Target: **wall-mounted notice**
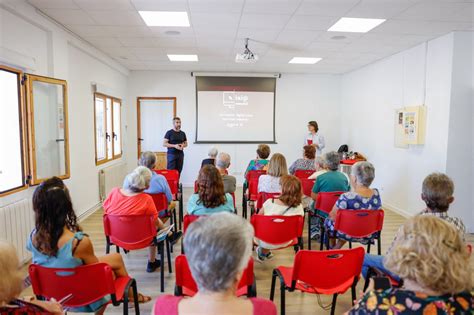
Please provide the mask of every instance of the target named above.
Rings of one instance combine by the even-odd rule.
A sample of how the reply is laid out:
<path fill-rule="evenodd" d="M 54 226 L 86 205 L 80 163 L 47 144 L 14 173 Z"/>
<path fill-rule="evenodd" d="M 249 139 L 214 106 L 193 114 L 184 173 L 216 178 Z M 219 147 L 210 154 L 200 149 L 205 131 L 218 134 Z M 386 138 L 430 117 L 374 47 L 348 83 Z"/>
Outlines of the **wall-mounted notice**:
<path fill-rule="evenodd" d="M 395 115 L 395 141 L 394 146 L 402 148 L 407 148 L 409 144 L 416 144 L 414 145 L 424 144 L 425 139 L 426 119 L 426 106 L 413 106 L 411 107 L 407 107 L 396 110 Z"/>

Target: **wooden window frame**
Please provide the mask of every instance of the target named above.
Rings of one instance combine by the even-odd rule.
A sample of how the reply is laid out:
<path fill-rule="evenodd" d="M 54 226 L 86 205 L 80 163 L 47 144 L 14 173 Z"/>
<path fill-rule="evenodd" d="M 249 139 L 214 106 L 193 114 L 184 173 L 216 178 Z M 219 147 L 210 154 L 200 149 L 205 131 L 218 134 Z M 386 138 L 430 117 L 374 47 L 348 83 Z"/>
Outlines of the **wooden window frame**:
<path fill-rule="evenodd" d="M 143 100 L 172 100 L 173 102 L 173 116 L 176 117 L 177 113 L 176 109 L 177 107 L 177 98 L 175 97 L 137 97 L 137 151 L 138 159 L 140 158 L 141 152 L 141 128 L 140 107 L 140 102 Z"/>
<path fill-rule="evenodd" d="M 25 101 L 24 94 L 25 96 L 24 85 L 24 74 L 21 70 L 14 68 L 2 65 L 0 65 L 0 71 L 5 71 L 17 74 L 18 82 L 19 104 L 18 102 L 19 110 L 19 125 L 20 133 L 22 165 L 22 176 L 23 178 L 22 185 L 2 192 L 0 192 L 0 197 L 6 196 L 24 190 L 28 188 L 29 180 L 28 170 L 27 145 L 27 133 L 26 116 Z"/>
<path fill-rule="evenodd" d="M 70 178 L 70 157 L 69 153 L 68 110 L 68 101 L 67 82 L 64 80 L 30 74 L 26 74 L 26 94 L 28 122 L 28 150 L 30 173 L 30 181 L 31 185 L 36 185 L 48 179 L 46 178 L 37 178 L 36 155 L 35 142 L 34 109 L 33 86 L 34 82 L 41 82 L 59 85 L 61 85 L 63 89 L 63 107 L 64 125 L 65 167 L 65 174 L 55 176 L 63 180 Z"/>
<path fill-rule="evenodd" d="M 117 159 L 121 158 L 123 153 L 123 135 L 121 127 L 122 127 L 122 100 L 118 98 L 112 96 L 97 92 L 93 93 L 94 111 L 94 142 L 95 158 L 95 162 L 96 166 L 104 164 Z M 107 113 L 106 109 L 107 103 L 107 99 L 111 99 L 111 111 L 112 133 L 111 137 L 112 151 L 112 158 L 108 158 L 107 136 L 106 138 L 105 147 L 105 158 L 98 161 L 97 152 L 97 140 L 96 127 L 97 123 L 96 110 L 96 98 L 99 98 L 103 100 L 104 108 L 104 124 L 106 132 L 107 130 Z M 120 136 L 121 134 L 120 143 L 120 154 L 115 154 L 115 143 L 113 139 L 115 134 L 114 117 L 114 103 L 119 103 L 120 109 L 119 113 L 120 121 Z"/>

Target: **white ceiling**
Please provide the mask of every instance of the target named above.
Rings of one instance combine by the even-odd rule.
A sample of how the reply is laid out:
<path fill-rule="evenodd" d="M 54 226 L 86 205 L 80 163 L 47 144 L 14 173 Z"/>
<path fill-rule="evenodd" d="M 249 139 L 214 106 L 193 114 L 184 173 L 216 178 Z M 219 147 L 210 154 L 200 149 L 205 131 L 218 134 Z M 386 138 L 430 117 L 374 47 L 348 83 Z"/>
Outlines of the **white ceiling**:
<path fill-rule="evenodd" d="M 28 2 L 131 70 L 163 70 L 271 72 L 324 73 L 345 73 L 454 30 L 474 30 L 473 23 L 474 0 L 28 0 Z M 188 11 L 191 27 L 147 27 L 138 13 L 139 10 Z M 367 34 L 326 32 L 328 28 L 343 17 L 384 18 L 388 20 Z M 252 38 L 249 48 L 261 58 L 256 64 L 238 64 L 234 62 L 235 54 L 243 51 L 245 37 Z M 168 54 L 199 54 L 199 63 L 171 62 L 166 58 Z M 322 61 L 314 65 L 300 65 L 288 64 L 289 59 L 296 57 L 322 57 Z M 181 35 L 167 35 L 166 31 L 179 31 Z M 335 40 L 330 37 L 344 35 L 345 39 Z"/>

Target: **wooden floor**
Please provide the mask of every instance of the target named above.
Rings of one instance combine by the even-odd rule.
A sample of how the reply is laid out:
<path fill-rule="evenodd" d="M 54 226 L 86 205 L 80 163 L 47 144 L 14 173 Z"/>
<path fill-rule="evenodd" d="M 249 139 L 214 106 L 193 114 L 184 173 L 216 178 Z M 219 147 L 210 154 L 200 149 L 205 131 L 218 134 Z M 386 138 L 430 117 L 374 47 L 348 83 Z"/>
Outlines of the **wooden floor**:
<path fill-rule="evenodd" d="M 159 288 L 160 274 L 159 270 L 150 274 L 145 271 L 147 259 L 147 250 L 132 251 L 124 257 L 128 271 L 137 281 L 139 291 L 156 299 L 160 295 Z M 269 298 L 272 269 L 280 265 L 292 266 L 295 251 L 291 249 L 275 251 L 275 259 L 262 263 L 255 262 L 255 272 L 258 296 L 264 298 Z M 287 314 L 330 314 L 318 305 L 318 301 L 316 295 L 303 294 L 299 292 L 293 292 L 286 295 L 286 306 Z M 96 255 L 101 255 L 105 253 L 105 240 L 102 222 L 102 211 L 98 211 L 81 223 L 82 228 L 91 237 Z M 399 227 L 406 219 L 391 211 L 386 211 L 384 225 L 382 233 L 382 253 L 387 249 Z M 351 307 L 350 291 L 338 297 L 336 314 L 341 314 Z M 170 274 L 165 270 L 165 294 L 174 294 L 174 274 Z M 142 304 L 140 308 L 142 314 L 150 314 L 153 302 Z M 106 314 L 122 314 L 122 307 L 108 306 Z M 191 188 L 184 188 L 184 203 L 186 206 L 188 197 L 192 192 Z M 332 301 L 330 296 L 321 296 L 322 305 L 327 305 Z M 241 204 L 241 188 L 236 191 L 237 205 Z M 279 311 L 279 291 L 277 286 L 275 302 Z M 173 257 L 181 252 L 178 244 L 174 251 Z M 470 264 L 474 271 L 474 258 L 471 258 Z M 313 242 L 313 249 L 318 248 L 319 243 Z M 23 293 L 31 296 L 31 288 Z M 306 249 L 307 242 L 305 229 L 304 245 Z M 364 281 L 359 281 L 358 290 L 362 287 Z M 474 236 L 470 235 L 469 240 L 472 245 Z M 241 215 L 241 208 L 239 205 L 239 215 Z"/>

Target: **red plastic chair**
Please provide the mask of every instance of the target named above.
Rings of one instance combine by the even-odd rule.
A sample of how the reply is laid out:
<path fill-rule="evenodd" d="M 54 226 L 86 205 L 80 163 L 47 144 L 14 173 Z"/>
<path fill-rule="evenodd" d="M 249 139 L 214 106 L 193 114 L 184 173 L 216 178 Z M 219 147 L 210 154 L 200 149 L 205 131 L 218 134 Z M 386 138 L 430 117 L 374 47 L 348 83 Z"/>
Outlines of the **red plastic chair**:
<path fill-rule="evenodd" d="M 317 194 L 317 198 L 314 204 L 314 208 L 316 212 L 308 211 L 308 249 L 311 249 L 311 217 L 318 217 L 320 232 L 321 230 L 320 250 L 323 250 L 324 239 L 325 232 L 324 225 L 324 221 L 325 217 L 318 215 L 317 212 L 318 210 L 328 215 L 333 208 L 336 202 L 339 198 L 344 192 L 340 191 L 334 192 L 320 192 Z"/>
<path fill-rule="evenodd" d="M 194 183 L 194 193 L 198 193 L 198 184 L 197 179 Z"/>
<path fill-rule="evenodd" d="M 335 231 L 343 233 L 347 236 L 352 238 L 361 239 L 359 238 L 369 239 L 367 246 L 367 253 L 370 253 L 371 239 L 377 239 L 378 255 L 381 255 L 381 231 L 383 227 L 384 215 L 384 210 L 338 210 L 337 212 L 335 224 Z M 353 241 L 349 241 L 349 246 L 351 249 Z M 326 237 L 326 244 L 328 248 L 328 237 Z"/>
<path fill-rule="evenodd" d="M 298 252 L 295 257 L 293 267 L 288 267 L 280 266 L 273 270 L 270 296 L 270 300 L 274 300 L 276 277 L 280 278 L 281 306 L 281 315 L 285 315 L 285 290 L 292 292 L 296 290 L 306 293 L 315 294 L 327 294 L 333 295 L 331 311 L 331 315 L 334 314 L 338 295 L 344 293 L 351 287 L 352 301 L 356 299 L 355 291 L 361 270 L 364 257 L 364 249 L 360 247 L 353 249 L 346 249 L 323 251 L 317 251 L 303 250 Z"/>
<path fill-rule="evenodd" d="M 29 267 L 29 274 L 34 294 L 39 298 L 49 299 L 54 298 L 59 301 L 67 295 L 72 294 L 72 298 L 63 303 L 63 307 L 74 308 L 85 306 L 97 301 L 105 296 L 110 295 L 113 306 L 117 306 L 123 303 L 123 314 L 128 314 L 129 293 L 129 288 L 132 288 L 135 314 L 140 314 L 136 281 L 129 276 L 114 278 L 113 272 L 110 266 L 104 263 L 94 263 L 96 264 L 85 265 L 74 268 L 47 268 L 32 263 Z"/>
<path fill-rule="evenodd" d="M 174 170 L 161 169 L 159 170 L 153 170 L 158 174 L 163 175 L 166 179 L 170 187 L 173 196 L 173 200 L 178 201 L 179 207 L 179 228 L 181 231 L 181 227 L 183 218 L 183 196 L 182 185 L 183 184 L 179 183 L 180 175 L 178 171 Z"/>
<path fill-rule="evenodd" d="M 268 172 L 265 170 L 250 170 L 246 175 L 246 183 L 243 188 L 242 203 L 242 216 L 247 219 L 247 205 L 248 201 L 256 201 L 258 192 L 258 180 L 260 176 L 265 174 Z M 255 209 L 251 209 L 252 214 Z M 248 188 L 248 194 L 246 191 Z"/>
<path fill-rule="evenodd" d="M 158 194 L 149 194 L 152 198 L 154 202 L 156 208 L 158 212 L 160 218 L 169 217 L 171 221 L 172 224 L 175 224 L 174 231 L 177 231 L 177 225 L 176 210 L 175 210 L 170 213 L 168 210 L 168 201 L 165 194 L 164 193 L 160 193 Z"/>
<path fill-rule="evenodd" d="M 314 170 L 306 170 L 296 169 L 294 175 L 295 176 L 301 179 L 306 179 L 316 171 Z"/>
<path fill-rule="evenodd" d="M 190 224 L 192 223 L 201 217 L 202 216 L 194 215 L 190 215 L 188 214 L 184 216 L 183 225 L 183 234 L 187 232 L 186 231 Z"/>
<path fill-rule="evenodd" d="M 299 215 L 289 216 L 269 216 L 256 214 L 251 217 L 251 223 L 254 228 L 255 238 L 267 243 L 276 245 L 285 244 L 280 249 L 292 246 L 294 247 L 295 252 L 303 248 L 302 236 L 304 223 L 304 217 Z"/>
<path fill-rule="evenodd" d="M 156 239 L 157 232 L 153 216 L 149 215 L 116 215 L 104 214 L 103 217 L 104 230 L 106 238 L 106 253 L 110 253 L 110 246 L 115 245 L 118 253 L 120 248 L 124 248 L 125 252 L 132 250 L 142 249 L 153 245 L 157 246 L 161 261 L 160 271 L 161 275 L 161 292 L 164 292 L 164 243 L 166 243 L 166 248 L 168 263 L 168 267 L 170 274 L 172 271 L 170 245 L 168 240 L 158 242 Z"/>
<path fill-rule="evenodd" d="M 315 182 L 315 180 L 306 178 L 299 178 L 302 188 L 302 192 L 304 196 L 311 197 L 312 190 L 314 186 Z"/>
<path fill-rule="evenodd" d="M 257 194 L 256 209 L 256 214 L 262 207 L 266 200 L 274 198 L 273 199 L 279 198 L 278 197 L 282 194 L 279 192 L 261 192 Z"/>
<path fill-rule="evenodd" d="M 236 200 L 235 193 L 235 192 L 229 194 L 231 195 L 233 199 L 233 203 L 234 209 L 235 214 L 237 214 Z"/>
<path fill-rule="evenodd" d="M 175 260 L 176 279 L 175 292 L 175 296 L 194 296 L 198 292 L 198 288 L 196 283 L 193 277 L 191 272 L 185 255 L 178 255 Z M 254 263 L 253 258 L 250 258 L 249 262 L 246 268 L 243 273 L 242 277 L 238 285 L 238 288 L 236 294 L 238 296 L 256 297 L 257 294 L 256 289 L 256 284 L 254 274 Z"/>

